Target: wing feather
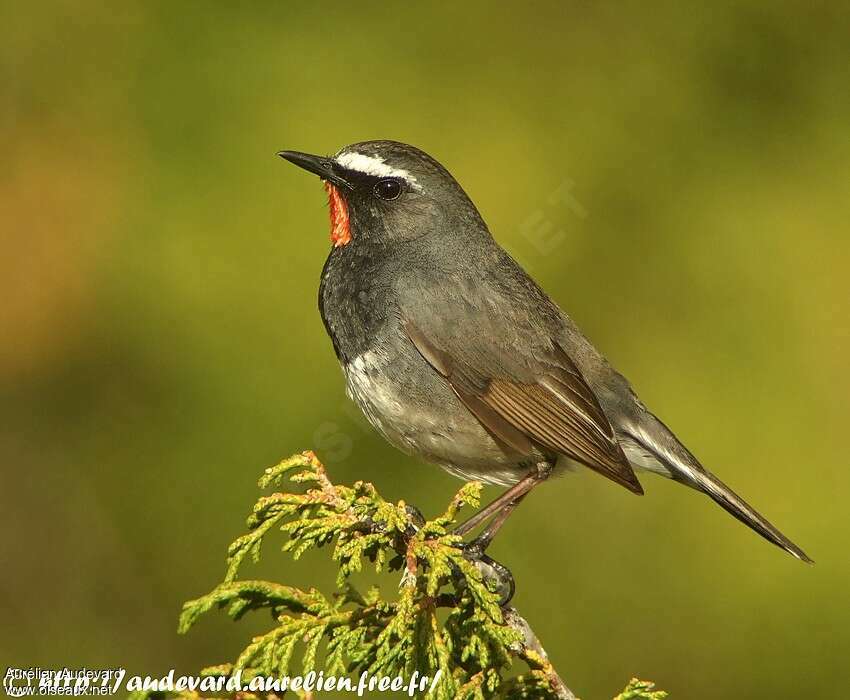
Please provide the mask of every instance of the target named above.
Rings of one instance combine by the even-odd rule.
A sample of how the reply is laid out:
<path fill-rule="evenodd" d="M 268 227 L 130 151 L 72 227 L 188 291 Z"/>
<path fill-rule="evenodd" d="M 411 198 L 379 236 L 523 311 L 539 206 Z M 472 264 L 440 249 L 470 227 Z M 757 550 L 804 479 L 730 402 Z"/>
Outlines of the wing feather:
<path fill-rule="evenodd" d="M 466 407 L 502 445 L 520 454 L 528 454 L 534 444 L 548 451 L 565 455 L 582 463 L 635 493 L 644 493 L 614 434 L 613 430 L 592 390 L 565 351 L 553 342 L 551 352 L 540 364 L 541 371 L 530 381 L 516 377 L 505 371 L 490 376 L 439 346 L 409 321 L 404 325 L 408 336 L 424 359 L 443 376 Z"/>

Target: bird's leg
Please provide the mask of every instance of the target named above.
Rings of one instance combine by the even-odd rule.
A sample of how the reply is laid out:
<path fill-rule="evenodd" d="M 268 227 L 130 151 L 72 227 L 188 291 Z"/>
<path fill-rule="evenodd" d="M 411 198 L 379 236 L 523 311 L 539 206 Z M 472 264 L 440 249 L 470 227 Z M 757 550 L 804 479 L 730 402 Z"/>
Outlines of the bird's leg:
<path fill-rule="evenodd" d="M 551 473 L 553 464 L 544 461 L 539 463 L 527 476 L 455 529 L 453 533 L 462 535 L 467 533 L 486 520 L 492 518 L 480 535 L 463 546 L 464 556 L 475 564 L 486 580 L 495 582 L 495 590 L 501 593 L 501 606 L 507 605 L 513 597 L 515 590 L 514 578 L 508 568 L 484 553 L 499 530 L 522 499 L 539 483 L 547 478 Z"/>
<path fill-rule="evenodd" d="M 499 530 L 518 504 L 528 495 L 529 490 L 508 503 L 499 511 L 495 515 L 482 532 L 471 541 L 470 545 L 477 547 L 482 554 L 485 551 Z"/>
<path fill-rule="evenodd" d="M 511 571 L 504 565 L 487 555 L 485 551 L 495 535 L 521 500 L 526 496 L 528 491 L 512 500 L 497 513 L 481 533 L 463 548 L 464 556 L 474 563 L 485 579 L 494 583 L 493 590 L 500 594 L 500 606 L 504 607 L 510 602 L 515 592 L 515 582 Z"/>
<path fill-rule="evenodd" d="M 483 522 L 493 517 L 493 522 L 486 532 L 491 530 L 487 543 L 488 545 L 498 530 L 518 503 L 539 483 L 547 479 L 551 473 L 553 465 L 547 461 L 541 461 L 522 479 L 489 504 L 473 515 L 467 520 L 456 527 L 453 532 L 462 536 L 468 533 Z"/>
<path fill-rule="evenodd" d="M 459 525 L 453 530 L 453 534 L 465 535 L 492 516 L 529 492 L 537 482 L 536 472 L 528 475 L 489 504 L 474 514 L 470 518 Z"/>

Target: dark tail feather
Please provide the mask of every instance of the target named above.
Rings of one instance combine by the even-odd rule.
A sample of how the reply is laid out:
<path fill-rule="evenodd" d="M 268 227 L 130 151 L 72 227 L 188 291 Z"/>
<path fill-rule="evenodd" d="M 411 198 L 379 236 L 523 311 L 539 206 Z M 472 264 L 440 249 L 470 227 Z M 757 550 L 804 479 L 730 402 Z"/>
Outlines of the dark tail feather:
<path fill-rule="evenodd" d="M 696 482 L 693 486 L 707 494 L 717 503 L 733 516 L 757 532 L 763 537 L 802 561 L 810 564 L 814 562 L 805 552 L 786 537 L 775 527 L 721 481 L 711 473 L 693 470 L 689 476 Z"/>

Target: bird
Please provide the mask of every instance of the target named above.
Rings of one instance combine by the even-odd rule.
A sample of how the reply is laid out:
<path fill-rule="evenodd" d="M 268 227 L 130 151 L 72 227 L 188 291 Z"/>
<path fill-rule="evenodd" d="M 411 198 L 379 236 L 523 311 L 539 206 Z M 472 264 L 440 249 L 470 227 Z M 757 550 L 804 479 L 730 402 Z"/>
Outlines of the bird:
<path fill-rule="evenodd" d="M 480 556 L 520 501 L 548 477 L 585 467 L 638 495 L 644 494 L 637 473 L 656 473 L 700 492 L 769 541 L 807 564 L 813 559 L 703 465 L 643 403 L 630 384 L 591 343 L 573 321 L 496 241 L 475 205 L 449 171 L 435 159 L 414 146 L 390 140 L 356 142 L 327 157 L 286 150 L 277 155 L 322 179 L 328 196 L 332 245 L 319 280 L 319 310 L 346 382 L 347 392 L 379 434 L 402 452 L 440 466 L 459 478 L 508 487 L 501 495 L 455 529 L 462 536 L 483 525 L 483 532 L 473 541 Z"/>

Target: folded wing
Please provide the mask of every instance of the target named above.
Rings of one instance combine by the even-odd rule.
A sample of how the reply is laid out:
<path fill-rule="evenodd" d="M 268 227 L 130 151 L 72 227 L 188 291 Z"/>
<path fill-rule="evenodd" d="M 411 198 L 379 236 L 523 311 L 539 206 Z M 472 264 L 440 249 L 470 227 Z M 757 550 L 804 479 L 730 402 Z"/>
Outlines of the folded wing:
<path fill-rule="evenodd" d="M 550 452 L 565 455 L 587 466 L 637 494 L 642 494 L 643 490 L 594 394 L 570 358 L 557 343 L 551 342 L 551 349 L 538 356 L 520 372 L 512 372 L 508 363 L 490 355 L 486 347 L 470 347 L 470 339 L 459 339 L 455 342 L 430 338 L 408 319 L 404 325 L 406 333 L 421 355 L 449 384 L 458 397 L 504 449 L 527 455 L 536 445 Z"/>

